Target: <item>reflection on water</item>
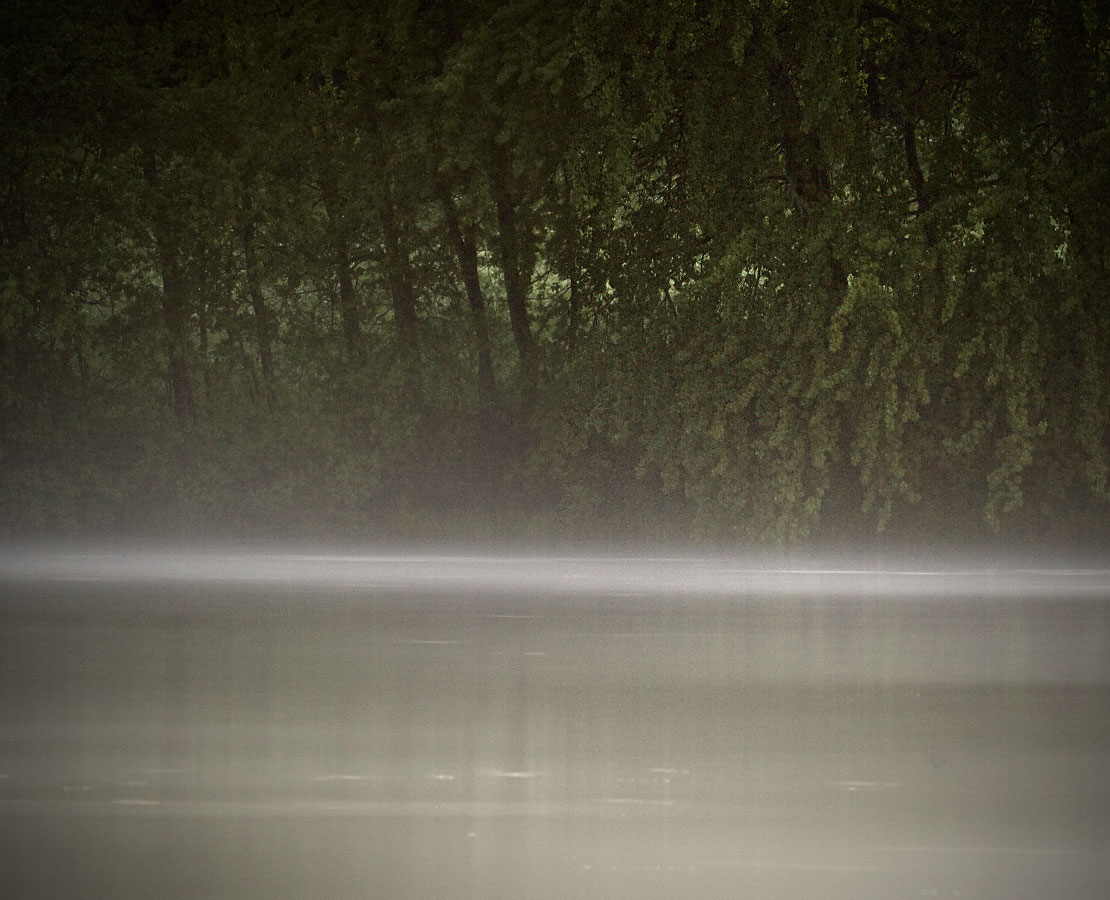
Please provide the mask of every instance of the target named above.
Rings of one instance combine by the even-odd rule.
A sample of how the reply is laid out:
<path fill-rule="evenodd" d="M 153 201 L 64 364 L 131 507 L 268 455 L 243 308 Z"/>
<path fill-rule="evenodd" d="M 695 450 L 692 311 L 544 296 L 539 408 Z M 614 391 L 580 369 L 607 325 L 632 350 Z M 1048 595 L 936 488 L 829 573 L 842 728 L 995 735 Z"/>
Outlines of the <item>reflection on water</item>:
<path fill-rule="evenodd" d="M 1060 599 L 1004 595 L 933 598 L 654 593 L 615 600 L 565 592 L 413 591 L 249 583 L 199 587 L 163 582 L 7 584 L 0 604 L 0 854 L 20 897 L 248 898 L 957 897 L 1110 897 L 1110 868 L 1100 854 L 1110 835 L 1110 605 L 1092 589 Z"/>

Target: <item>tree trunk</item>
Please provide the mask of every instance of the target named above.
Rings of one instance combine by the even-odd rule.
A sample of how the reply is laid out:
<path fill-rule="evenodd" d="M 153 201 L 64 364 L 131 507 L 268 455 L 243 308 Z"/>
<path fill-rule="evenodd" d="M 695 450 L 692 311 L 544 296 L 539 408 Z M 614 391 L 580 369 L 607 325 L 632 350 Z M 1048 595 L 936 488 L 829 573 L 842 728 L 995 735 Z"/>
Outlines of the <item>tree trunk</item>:
<path fill-rule="evenodd" d="M 328 181 L 324 181 L 321 189 L 324 206 L 330 225 L 330 239 L 339 291 L 339 310 L 348 364 L 355 365 L 361 357 L 361 329 L 358 311 L 357 297 L 352 279 L 347 237 L 344 231 L 341 219 L 337 212 L 333 188 Z"/>
<path fill-rule="evenodd" d="M 492 408 L 496 403 L 497 393 L 496 379 L 493 367 L 491 345 L 484 299 L 479 276 L 477 248 L 472 231 L 465 234 L 459 222 L 454 200 L 446 186 L 440 183 L 437 188 L 451 239 L 454 244 L 461 277 L 464 285 L 474 331 L 478 363 L 478 390 L 480 406 L 485 410 Z"/>
<path fill-rule="evenodd" d="M 357 309 L 357 299 L 351 273 L 351 267 L 345 245 L 341 245 L 337 252 L 336 267 L 339 292 L 340 314 L 348 363 L 354 364 L 361 357 L 361 329 Z"/>
<path fill-rule="evenodd" d="M 925 178 L 918 154 L 916 124 L 912 121 L 907 121 L 903 127 L 903 139 L 907 165 L 909 170 L 911 183 L 914 189 L 917 208 L 916 214 L 919 219 L 926 216 L 931 207 L 931 197 L 929 185 Z M 937 242 L 936 230 L 932 222 L 926 221 L 924 226 L 925 245 L 932 248 Z"/>
<path fill-rule="evenodd" d="M 216 395 L 216 387 L 209 357 L 209 347 L 208 338 L 209 334 L 207 297 L 197 296 L 195 306 L 197 318 L 197 327 L 199 343 L 199 359 L 200 379 L 203 387 L 202 398 L 202 405 L 211 405 L 211 401 Z M 189 280 L 194 287 L 199 281 L 194 278 Z"/>
<path fill-rule="evenodd" d="M 380 211 L 387 261 L 388 275 L 395 323 L 399 340 L 404 353 L 411 354 L 415 349 L 416 327 L 416 297 L 409 258 L 403 248 L 392 203 L 387 197 L 383 202 Z"/>
<path fill-rule="evenodd" d="M 187 290 L 182 276 L 168 252 L 160 249 L 159 254 L 162 270 L 163 292 L 163 315 L 167 330 L 168 376 L 173 406 L 176 415 L 180 422 L 196 421 L 197 414 L 193 388 L 187 358 L 187 315 L 186 310 Z"/>
<path fill-rule="evenodd" d="M 144 176 L 154 195 L 154 236 L 162 280 L 162 301 L 163 319 L 167 335 L 167 373 L 173 407 L 179 422 L 195 422 L 197 415 L 196 404 L 188 362 L 188 287 L 183 268 L 177 256 L 178 242 L 173 232 L 170 215 L 160 189 L 159 175 L 153 154 L 148 151 L 144 157 Z"/>
<path fill-rule="evenodd" d="M 243 205 L 246 216 L 241 232 L 246 280 L 253 311 L 260 363 L 267 404 L 271 412 L 275 409 L 276 401 L 269 312 L 262 294 L 258 272 L 258 263 L 254 243 L 255 225 L 253 215 L 253 199 L 248 191 L 244 194 Z"/>
<path fill-rule="evenodd" d="M 566 331 L 566 341 L 568 350 L 572 355 L 577 348 L 581 302 L 578 276 L 576 271 L 570 276 L 569 283 L 568 308 Z"/>
<path fill-rule="evenodd" d="M 492 192 L 496 207 L 498 224 L 498 245 L 512 330 L 521 365 L 524 403 L 526 408 L 531 405 L 536 387 L 536 378 L 533 340 L 528 309 L 528 298 L 531 266 L 526 263 L 526 254 L 518 221 L 516 203 L 510 183 L 510 165 L 503 149 L 494 149 L 490 174 Z"/>

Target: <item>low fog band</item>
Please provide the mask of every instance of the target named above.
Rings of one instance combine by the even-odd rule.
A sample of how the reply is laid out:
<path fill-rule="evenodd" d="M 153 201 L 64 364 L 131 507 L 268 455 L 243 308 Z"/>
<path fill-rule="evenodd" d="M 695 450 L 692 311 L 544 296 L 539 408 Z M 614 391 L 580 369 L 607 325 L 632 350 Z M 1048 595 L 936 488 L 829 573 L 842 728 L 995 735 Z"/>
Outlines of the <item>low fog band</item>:
<path fill-rule="evenodd" d="M 879 567 L 833 566 L 784 566 L 755 559 L 692 558 L 624 558 L 396 555 L 339 555 L 250 552 L 61 552 L 13 550 L 0 552 L 0 582 L 90 582 L 248 585 L 282 584 L 429 593 L 464 591 L 569 595 L 814 596 L 845 595 L 880 598 L 1040 597 L 1110 599 L 1110 569 L 996 568 L 923 568 L 895 565 Z"/>

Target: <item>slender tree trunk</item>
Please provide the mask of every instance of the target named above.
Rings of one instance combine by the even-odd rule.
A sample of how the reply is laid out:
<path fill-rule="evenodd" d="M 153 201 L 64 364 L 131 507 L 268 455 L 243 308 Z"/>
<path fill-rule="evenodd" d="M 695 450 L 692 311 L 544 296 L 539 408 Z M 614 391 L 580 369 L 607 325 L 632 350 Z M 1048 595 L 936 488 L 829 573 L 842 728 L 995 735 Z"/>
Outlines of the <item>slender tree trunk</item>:
<path fill-rule="evenodd" d="M 173 231 L 169 212 L 161 195 L 159 175 L 153 153 L 147 152 L 144 158 L 144 172 L 148 185 L 155 195 L 154 236 L 162 280 L 162 297 L 163 319 L 167 334 L 167 373 L 173 407 L 179 422 L 195 421 L 197 416 L 196 402 L 188 362 L 188 289 L 186 277 L 177 255 L 180 249 Z"/>
<path fill-rule="evenodd" d="M 570 277 L 569 282 L 568 310 L 566 332 L 567 330 L 567 349 L 573 354 L 577 347 L 579 329 L 581 301 L 578 275 L 575 271 Z"/>
<path fill-rule="evenodd" d="M 917 213 L 919 217 L 926 214 L 930 207 L 930 200 L 927 185 L 919 158 L 917 148 L 916 124 L 908 119 L 903 126 L 903 140 L 907 163 L 917 203 Z"/>
<path fill-rule="evenodd" d="M 337 252 L 336 269 L 339 292 L 340 315 L 348 362 L 354 364 L 361 356 L 361 328 L 357 307 L 357 298 L 351 273 L 351 267 L 345 243 L 341 243 Z"/>
<path fill-rule="evenodd" d="M 919 219 L 927 215 L 931 207 L 931 193 L 920 162 L 917 147 L 916 123 L 909 119 L 903 126 L 903 139 L 907 165 L 917 204 L 917 215 Z M 932 247 L 937 243 L 936 230 L 932 222 L 926 221 L 924 225 L 925 246 Z"/>
<path fill-rule="evenodd" d="M 495 190 L 495 195 L 499 232 L 499 248 L 511 325 L 514 338 L 522 363 L 531 356 L 533 341 L 527 304 L 528 288 L 522 268 L 514 201 L 508 190 Z"/>
<path fill-rule="evenodd" d="M 424 414 L 424 404 L 419 385 L 416 298 L 416 293 L 409 256 L 404 247 L 392 201 L 387 195 L 382 201 L 379 211 L 386 254 L 386 265 L 395 325 L 398 341 L 401 372 L 401 392 L 405 405 L 415 411 L 421 426 L 421 433 L 426 436 L 425 427 L 431 423 Z"/>
<path fill-rule="evenodd" d="M 492 153 L 491 186 L 496 207 L 498 224 L 498 246 L 512 331 L 520 360 L 523 384 L 523 400 L 526 408 L 531 405 L 536 388 L 534 345 L 528 308 L 531 267 L 526 261 L 526 249 L 523 245 L 516 204 L 510 181 L 510 167 L 504 151 L 498 148 Z"/>
<path fill-rule="evenodd" d="M 394 318 L 398 337 L 404 353 L 410 353 L 415 350 L 417 320 L 416 313 L 416 297 L 409 257 L 403 248 L 392 203 L 387 197 L 383 202 L 380 210 L 387 260 L 388 274 Z"/>
<path fill-rule="evenodd" d="M 361 329 L 356 292 L 352 278 L 347 236 L 336 206 L 334 189 L 329 182 L 325 181 L 321 189 L 324 206 L 330 225 L 330 239 L 339 291 L 339 310 L 348 364 L 354 365 L 361 357 Z"/>
<path fill-rule="evenodd" d="M 200 380 L 203 387 L 202 403 L 209 406 L 216 393 L 214 374 L 209 363 L 209 347 L 208 338 L 209 334 L 208 311 L 208 305 L 205 297 L 198 297 L 195 305 L 197 316 L 197 327 L 199 342 L 199 353 L 198 364 L 200 371 Z M 192 278 L 191 283 L 197 285 L 197 280 Z"/>
<path fill-rule="evenodd" d="M 478 363 L 478 390 L 480 404 L 484 410 L 491 408 L 496 404 L 497 390 L 485 304 L 479 276 L 477 247 L 472 232 L 465 233 L 460 225 L 454 200 L 446 186 L 440 183 L 437 188 L 451 239 L 454 245 L 461 276 L 464 285 L 474 331 Z"/>
<path fill-rule="evenodd" d="M 564 340 L 567 351 L 572 357 L 577 347 L 580 324 L 581 298 L 581 288 L 579 224 L 571 191 L 570 180 L 564 165 L 561 175 L 561 200 L 566 211 L 567 220 L 563 227 L 566 231 L 566 241 L 565 250 L 569 284 Z"/>
<path fill-rule="evenodd" d="M 248 376 L 252 395 L 257 395 L 260 391 L 257 369 L 251 364 L 250 354 L 245 348 L 242 334 L 238 328 L 229 322 L 225 330 L 228 342 L 235 352 L 236 359 L 241 362 L 242 369 Z"/>
<path fill-rule="evenodd" d="M 162 270 L 163 292 L 163 313 L 167 331 L 168 376 L 174 410 L 179 421 L 195 421 L 197 416 L 194 392 L 187 359 L 187 315 L 186 311 L 187 291 L 182 275 L 168 252 L 160 250 L 159 254 Z"/>
<path fill-rule="evenodd" d="M 244 194 L 243 205 L 246 216 L 241 231 L 247 287 L 253 310 L 259 357 L 267 405 L 271 412 L 275 409 L 276 399 L 271 339 L 270 316 L 261 290 L 254 239 L 255 235 L 255 224 L 253 216 L 253 200 L 249 192 Z"/>

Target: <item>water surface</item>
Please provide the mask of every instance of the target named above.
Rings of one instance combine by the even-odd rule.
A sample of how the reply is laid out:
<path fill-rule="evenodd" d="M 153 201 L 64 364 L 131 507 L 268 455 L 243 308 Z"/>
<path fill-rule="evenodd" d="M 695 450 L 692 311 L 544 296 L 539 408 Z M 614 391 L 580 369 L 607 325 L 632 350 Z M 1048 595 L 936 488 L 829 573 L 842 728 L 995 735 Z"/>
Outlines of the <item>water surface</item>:
<path fill-rule="evenodd" d="M 1100 897 L 1110 895 L 1110 871 L 1100 851 L 1110 844 L 1110 606 L 1100 572 L 943 572 L 930 575 L 747 568 L 718 561 L 448 561 L 229 557 L 136 570 L 138 557 L 57 558 L 53 571 L 7 571 L 0 598 L 0 855 L 20 897 L 165 898 L 946 897 Z"/>

